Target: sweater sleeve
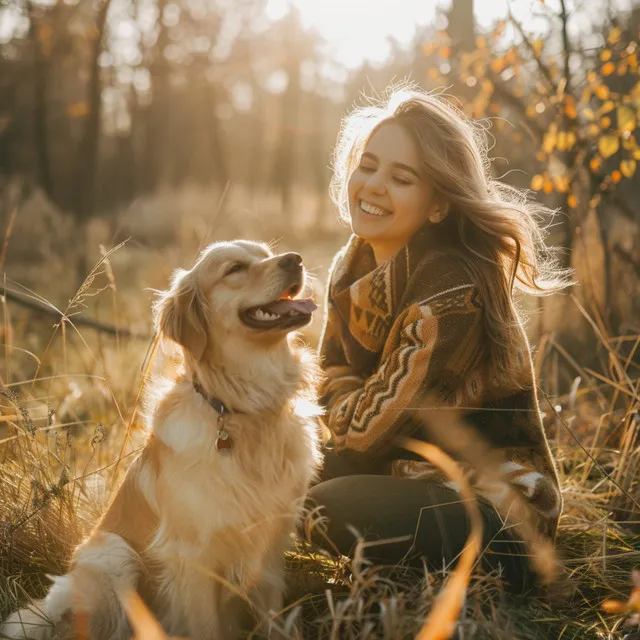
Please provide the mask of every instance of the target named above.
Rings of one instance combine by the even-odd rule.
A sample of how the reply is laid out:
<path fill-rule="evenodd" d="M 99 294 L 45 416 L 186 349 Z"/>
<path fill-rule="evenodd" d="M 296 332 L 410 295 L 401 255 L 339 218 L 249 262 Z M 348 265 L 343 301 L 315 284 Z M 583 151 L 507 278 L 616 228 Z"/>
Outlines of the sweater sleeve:
<path fill-rule="evenodd" d="M 320 388 L 320 404 L 328 410 L 341 398 L 346 394 L 362 387 L 364 379 L 355 374 L 345 354 L 342 344 L 340 329 L 341 324 L 338 312 L 329 292 L 330 291 L 331 273 L 325 302 L 326 315 L 319 345 L 319 354 L 323 369 L 324 375 Z"/>
<path fill-rule="evenodd" d="M 397 435 L 406 419 L 407 411 L 424 406 L 427 396 L 436 396 L 438 405 L 457 406 L 463 400 L 455 389 L 455 380 L 460 380 L 471 367 L 478 362 L 482 345 L 480 334 L 482 324 L 481 309 L 476 300 L 476 288 L 469 284 L 442 291 L 410 306 L 401 313 L 391 330 L 377 370 L 371 376 L 357 384 L 353 376 L 343 383 L 335 376 L 332 392 L 326 404 L 327 410 L 326 423 L 332 434 L 336 449 L 347 449 L 371 453 L 383 448 Z M 346 371 L 339 378 L 347 378 Z"/>

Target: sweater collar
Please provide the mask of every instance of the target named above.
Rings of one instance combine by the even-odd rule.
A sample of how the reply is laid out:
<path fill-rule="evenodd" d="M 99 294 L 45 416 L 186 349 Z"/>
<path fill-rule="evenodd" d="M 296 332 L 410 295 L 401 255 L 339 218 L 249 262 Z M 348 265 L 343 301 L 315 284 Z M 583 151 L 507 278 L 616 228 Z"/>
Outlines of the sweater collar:
<path fill-rule="evenodd" d="M 393 323 L 410 278 L 416 266 L 429 253 L 438 247 L 438 235 L 434 226 L 428 223 L 419 229 L 404 247 L 383 263 L 376 265 L 372 249 L 369 243 L 353 234 L 335 263 L 330 293 L 336 307 L 344 322 L 348 325 L 350 334 L 366 349 L 373 352 L 380 352 Z"/>

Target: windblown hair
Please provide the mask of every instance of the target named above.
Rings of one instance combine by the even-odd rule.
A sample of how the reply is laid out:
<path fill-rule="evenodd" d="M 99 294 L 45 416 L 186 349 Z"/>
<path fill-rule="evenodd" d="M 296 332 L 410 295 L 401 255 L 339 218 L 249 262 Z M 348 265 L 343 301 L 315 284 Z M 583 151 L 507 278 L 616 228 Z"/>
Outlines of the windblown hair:
<path fill-rule="evenodd" d="M 553 250 L 546 246 L 542 220 L 554 212 L 528 199 L 526 192 L 492 178 L 486 132 L 443 97 L 406 87 L 388 91 L 387 98 L 353 110 L 343 121 L 333 159 L 333 173 L 330 192 L 343 220 L 349 221 L 347 185 L 370 137 L 380 126 L 390 122 L 400 125 L 414 140 L 422 162 L 421 171 L 433 186 L 437 197 L 450 213 L 439 226 L 478 289 L 483 300 L 486 330 L 490 341 L 490 361 L 497 379 L 511 375 L 513 330 L 520 323 L 513 299 L 514 289 L 535 295 L 546 295 L 557 292 L 570 284 L 569 270 L 561 268 Z"/>

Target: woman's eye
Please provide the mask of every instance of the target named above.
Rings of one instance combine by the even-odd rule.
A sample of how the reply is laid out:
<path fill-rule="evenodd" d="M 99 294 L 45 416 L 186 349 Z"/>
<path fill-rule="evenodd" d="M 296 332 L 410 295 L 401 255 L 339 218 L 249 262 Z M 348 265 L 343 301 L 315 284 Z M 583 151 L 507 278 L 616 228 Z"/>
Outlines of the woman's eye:
<path fill-rule="evenodd" d="M 236 263 L 230 267 L 225 274 L 227 276 L 247 269 L 247 265 L 243 263 Z"/>
<path fill-rule="evenodd" d="M 411 184 L 411 181 L 404 178 L 398 176 L 394 176 L 394 178 L 393 178 L 396 183 L 403 185 L 407 185 Z"/>
<path fill-rule="evenodd" d="M 376 168 L 369 166 L 360 164 L 358 168 L 362 171 L 365 172 L 370 173 L 376 170 L 374 169 Z"/>

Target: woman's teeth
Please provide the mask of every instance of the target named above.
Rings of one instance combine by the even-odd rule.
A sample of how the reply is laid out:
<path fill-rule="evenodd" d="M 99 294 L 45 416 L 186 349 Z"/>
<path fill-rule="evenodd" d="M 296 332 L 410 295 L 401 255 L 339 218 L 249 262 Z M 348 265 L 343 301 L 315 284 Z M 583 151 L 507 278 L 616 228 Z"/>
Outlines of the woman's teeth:
<path fill-rule="evenodd" d="M 360 205 L 361 209 L 366 213 L 373 215 L 380 216 L 385 216 L 390 215 L 390 212 L 379 207 L 372 205 L 361 200 Z"/>

